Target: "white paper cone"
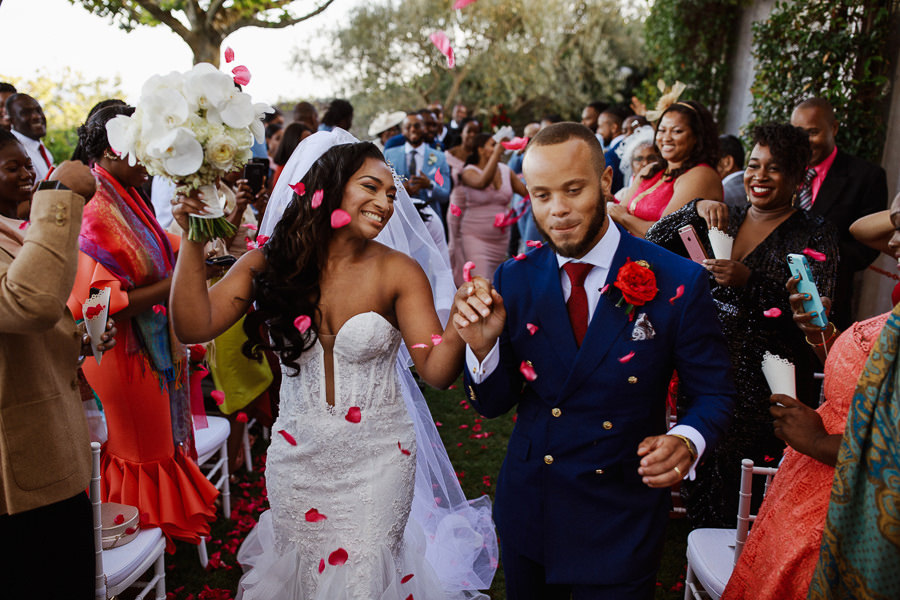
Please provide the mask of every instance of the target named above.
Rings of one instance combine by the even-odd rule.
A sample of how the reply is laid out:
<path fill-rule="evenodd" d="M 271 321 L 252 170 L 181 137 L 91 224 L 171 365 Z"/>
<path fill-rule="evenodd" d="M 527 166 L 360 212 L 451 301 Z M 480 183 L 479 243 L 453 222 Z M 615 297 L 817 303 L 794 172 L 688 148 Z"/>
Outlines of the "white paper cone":
<path fill-rule="evenodd" d="M 773 394 L 781 394 L 786 395 L 792 398 L 797 398 L 795 376 L 795 367 L 791 362 L 779 356 L 766 352 L 762 362 L 762 371 Z"/>
<path fill-rule="evenodd" d="M 86 325 L 87 331 L 91 338 L 91 345 L 94 357 L 99 365 L 103 354 L 96 348 L 101 342 L 101 337 L 105 331 L 109 313 L 109 306 L 110 288 L 104 288 L 98 293 L 93 295 L 84 303 L 83 308 L 84 320 Z M 95 307 L 103 307 L 98 313 L 91 318 L 87 318 L 89 308 L 92 309 Z"/>
<path fill-rule="evenodd" d="M 731 259 L 733 242 L 733 238 L 729 235 L 716 228 L 711 228 L 709 231 L 709 240 L 712 247 L 715 258 L 727 260 Z"/>

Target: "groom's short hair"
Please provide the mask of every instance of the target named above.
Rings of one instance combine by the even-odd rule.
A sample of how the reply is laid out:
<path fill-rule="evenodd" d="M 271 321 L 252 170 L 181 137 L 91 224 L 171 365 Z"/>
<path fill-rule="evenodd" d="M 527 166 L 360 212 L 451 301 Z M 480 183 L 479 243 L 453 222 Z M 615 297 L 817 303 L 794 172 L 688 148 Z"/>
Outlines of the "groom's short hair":
<path fill-rule="evenodd" d="M 549 125 L 541 129 L 529 143 L 526 152 L 533 146 L 549 146 L 563 143 L 572 139 L 579 139 L 585 142 L 591 150 L 591 159 L 598 177 L 602 176 L 605 166 L 604 152 L 602 146 L 595 133 L 581 123 L 571 122 L 562 122 Z"/>

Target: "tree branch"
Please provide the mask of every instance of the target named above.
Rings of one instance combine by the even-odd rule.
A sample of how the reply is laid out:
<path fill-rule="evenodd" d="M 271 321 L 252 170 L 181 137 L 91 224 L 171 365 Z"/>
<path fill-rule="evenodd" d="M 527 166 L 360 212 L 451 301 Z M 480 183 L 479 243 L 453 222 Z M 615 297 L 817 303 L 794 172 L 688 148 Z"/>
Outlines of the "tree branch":
<path fill-rule="evenodd" d="M 206 23 L 207 27 L 211 27 L 218 12 L 221 8 L 225 0 L 212 0 L 209 7 L 206 12 Z"/>
<path fill-rule="evenodd" d="M 332 4 L 335 0 L 326 0 L 324 3 L 309 13 L 298 17 L 294 17 L 273 22 L 261 20 L 253 16 L 240 19 L 227 26 L 223 32 L 225 36 L 241 28 L 249 26 L 274 29 L 283 28 L 296 24 L 315 16 L 322 12 Z"/>
<path fill-rule="evenodd" d="M 192 35 L 192 31 L 184 26 L 180 21 L 173 17 L 171 13 L 160 8 L 157 3 L 150 0 L 135 0 L 135 2 L 150 14 L 154 18 L 171 29 L 175 33 L 187 42 Z"/>

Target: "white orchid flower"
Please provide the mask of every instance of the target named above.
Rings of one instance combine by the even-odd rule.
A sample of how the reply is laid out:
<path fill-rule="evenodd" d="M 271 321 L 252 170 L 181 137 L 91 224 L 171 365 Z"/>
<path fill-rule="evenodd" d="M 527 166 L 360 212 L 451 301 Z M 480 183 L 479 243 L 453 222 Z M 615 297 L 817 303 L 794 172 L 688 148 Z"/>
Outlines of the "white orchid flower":
<path fill-rule="evenodd" d="M 139 133 L 138 121 L 131 116 L 123 115 L 118 115 L 106 123 L 107 138 L 111 148 L 118 156 L 123 157 L 127 156 L 129 165 L 134 166 L 136 163 L 136 145 Z"/>
<path fill-rule="evenodd" d="M 142 118 L 142 128 L 154 135 L 158 135 L 160 129 L 169 130 L 185 125 L 190 113 L 187 100 L 180 91 L 172 88 L 160 88 L 152 93 L 141 98 Z"/>
<path fill-rule="evenodd" d="M 167 132 L 147 143 L 146 151 L 151 157 L 162 160 L 166 171 L 177 178 L 193 174 L 202 166 L 204 157 L 203 148 L 190 129 L 184 127 L 180 127 Z"/>
<path fill-rule="evenodd" d="M 185 96 L 189 102 L 203 110 L 220 110 L 222 105 L 235 90 L 232 78 L 208 63 L 198 63 L 193 69 L 185 74 L 183 86 Z"/>

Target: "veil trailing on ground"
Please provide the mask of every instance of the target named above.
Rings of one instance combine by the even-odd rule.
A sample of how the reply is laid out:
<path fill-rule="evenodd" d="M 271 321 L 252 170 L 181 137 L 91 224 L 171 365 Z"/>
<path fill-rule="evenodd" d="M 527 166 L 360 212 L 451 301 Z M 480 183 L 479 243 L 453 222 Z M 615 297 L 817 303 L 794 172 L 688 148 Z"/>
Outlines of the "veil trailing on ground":
<path fill-rule="evenodd" d="M 412 363 L 406 347 L 401 345 L 396 367 L 407 409 L 414 424 L 417 442 L 415 491 L 409 521 L 422 527 L 426 541 L 425 556 L 449 592 L 457 593 L 489 588 L 497 566 L 498 548 L 492 520 L 490 499 L 486 496 L 470 501 L 465 498 L 424 398 L 409 369 Z M 393 203 L 394 213 L 376 240 L 415 259 L 425 272 L 431 285 L 436 309 L 443 325 L 447 322 L 456 290 L 449 262 L 439 251 L 401 182 L 394 172 L 397 196 Z M 317 132 L 300 143 L 286 164 L 274 190 L 260 227 L 260 235 L 270 236 L 286 209 L 295 198 L 291 185 L 301 180 L 316 161 L 331 147 L 360 141 L 347 132 L 337 128 L 329 132 Z"/>

